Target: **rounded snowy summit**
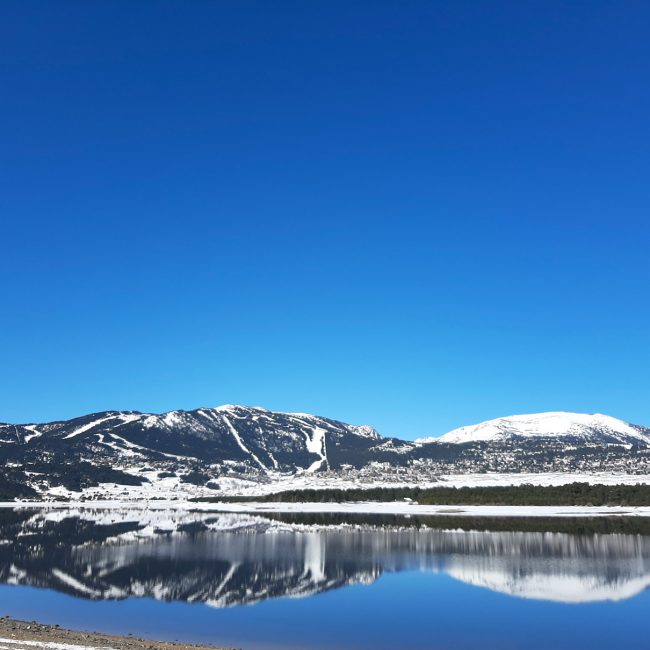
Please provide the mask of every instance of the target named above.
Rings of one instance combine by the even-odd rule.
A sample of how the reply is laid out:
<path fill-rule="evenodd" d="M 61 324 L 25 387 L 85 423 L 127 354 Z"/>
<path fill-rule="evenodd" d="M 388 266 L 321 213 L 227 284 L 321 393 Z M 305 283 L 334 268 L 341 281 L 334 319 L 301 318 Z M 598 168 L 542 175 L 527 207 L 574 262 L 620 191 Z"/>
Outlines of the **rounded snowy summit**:
<path fill-rule="evenodd" d="M 546 412 L 535 414 L 515 415 L 486 421 L 479 424 L 462 427 L 451 431 L 438 438 L 424 438 L 416 441 L 420 443 L 438 442 L 459 444 L 482 441 L 491 442 L 505 441 L 516 438 L 577 438 L 585 442 L 593 442 L 619 444 L 650 444 L 650 429 L 633 425 L 619 419 L 601 414 L 586 414 L 566 412 Z"/>

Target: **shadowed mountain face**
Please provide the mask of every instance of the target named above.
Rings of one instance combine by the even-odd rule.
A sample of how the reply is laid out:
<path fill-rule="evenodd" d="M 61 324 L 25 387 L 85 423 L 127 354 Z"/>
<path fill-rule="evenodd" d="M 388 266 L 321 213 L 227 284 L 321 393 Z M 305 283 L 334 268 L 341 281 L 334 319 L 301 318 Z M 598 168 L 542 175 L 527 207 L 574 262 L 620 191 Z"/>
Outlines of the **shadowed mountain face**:
<path fill-rule="evenodd" d="M 0 425 L 0 437 L 5 445 L 19 445 L 36 450 L 45 449 L 64 452 L 68 450 L 92 450 L 103 456 L 113 458 L 151 460 L 199 460 L 206 463 L 229 461 L 245 463 L 259 470 L 314 471 L 340 465 L 343 456 L 355 450 L 367 450 L 377 445 L 381 438 L 371 427 L 352 425 L 306 414 L 275 413 L 259 408 L 226 405 L 213 409 L 199 409 L 192 411 L 174 411 L 160 415 L 131 412 L 104 412 L 70 420 L 39 425 Z"/>
<path fill-rule="evenodd" d="M 202 515 L 164 511 L 144 513 L 112 511 L 40 512 L 4 511 L 0 531 L 0 578 L 5 583 L 45 587 L 89 599 L 117 599 L 146 596 L 160 600 L 196 602 L 218 607 L 248 604 L 271 598 L 306 596 L 349 585 L 376 581 L 383 573 L 411 570 L 448 574 L 458 580 L 518 597 L 568 602 L 582 602 L 629 599 L 650 585 L 650 537 L 637 535 L 611 534 L 575 535 L 560 533 L 481 532 L 383 528 L 313 528 L 243 515 Z"/>
<path fill-rule="evenodd" d="M 382 437 L 370 426 L 356 426 L 309 414 L 272 412 L 261 408 L 226 405 L 219 408 L 169 412 L 161 415 L 132 412 L 103 412 L 65 421 L 42 424 L 0 425 L 0 459 L 7 469 L 0 479 L 0 500 L 51 492 L 57 488 L 77 492 L 97 485 L 146 486 L 157 492 L 193 485 L 205 490 L 222 489 L 226 478 L 271 483 L 282 478 L 300 477 L 304 488 L 312 476 L 328 473 L 334 478 L 361 479 L 365 484 L 434 482 L 440 474 L 616 471 L 635 474 L 650 471 L 650 430 L 601 415 L 554 413 L 506 418 L 452 432 L 441 438 L 410 442 Z"/>

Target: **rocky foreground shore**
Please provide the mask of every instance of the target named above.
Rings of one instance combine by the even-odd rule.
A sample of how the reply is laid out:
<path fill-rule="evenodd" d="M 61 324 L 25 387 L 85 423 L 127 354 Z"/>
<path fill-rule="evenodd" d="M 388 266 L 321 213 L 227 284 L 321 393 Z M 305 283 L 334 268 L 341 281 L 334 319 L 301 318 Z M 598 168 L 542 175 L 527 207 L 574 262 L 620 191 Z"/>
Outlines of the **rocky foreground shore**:
<path fill-rule="evenodd" d="M 0 620 L 0 647 L 4 650 L 33 650 L 39 648 L 62 650 L 84 650 L 88 649 L 117 650 L 218 650 L 213 646 L 206 646 L 181 643 L 150 640 L 132 636 L 116 636 L 98 633 L 68 630 L 55 625 L 46 625 L 35 622 L 20 621 L 3 616 Z"/>

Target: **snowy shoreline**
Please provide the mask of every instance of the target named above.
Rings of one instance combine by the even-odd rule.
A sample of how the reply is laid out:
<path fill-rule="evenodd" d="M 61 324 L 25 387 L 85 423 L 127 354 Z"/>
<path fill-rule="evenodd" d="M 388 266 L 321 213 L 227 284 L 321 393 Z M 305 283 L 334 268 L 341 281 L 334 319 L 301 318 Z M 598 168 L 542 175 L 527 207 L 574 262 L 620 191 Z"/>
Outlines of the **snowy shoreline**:
<path fill-rule="evenodd" d="M 416 487 L 406 483 L 399 484 L 379 483 L 366 484 L 337 480 L 319 480 L 318 476 L 310 475 L 281 481 L 255 485 L 248 481 L 224 482 L 220 495 L 191 485 L 165 485 L 173 479 L 161 479 L 164 486 L 148 484 L 127 487 L 120 485 L 104 484 L 78 492 L 55 488 L 39 500 L 0 502 L 0 508 L 63 509 L 91 509 L 169 510 L 181 512 L 268 513 L 347 514 L 422 516 L 515 517 L 600 517 L 611 516 L 650 517 L 650 505 L 637 507 L 607 506 L 499 506 L 477 505 L 420 505 L 410 501 L 380 502 L 376 501 L 334 502 L 317 502 L 201 501 L 192 499 L 237 497 L 256 499 L 286 490 L 315 489 L 365 489 L 387 487 Z M 423 488 L 477 488 L 529 485 L 544 487 L 565 485 L 576 482 L 588 483 L 592 485 L 630 485 L 650 483 L 650 475 L 639 475 L 608 473 L 577 474 L 556 472 L 507 474 L 494 473 L 451 475 L 440 476 L 437 482 L 419 484 Z"/>
<path fill-rule="evenodd" d="M 392 502 L 295 502 L 221 502 L 157 501 L 99 500 L 90 502 L 86 501 L 51 502 L 47 501 L 0 502 L 0 508 L 54 509 L 58 510 L 75 509 L 107 510 L 116 509 L 149 510 L 164 510 L 253 514 L 275 513 L 314 514 L 360 514 L 371 515 L 496 517 L 500 518 L 539 517 L 557 518 L 570 517 L 650 517 L 650 506 L 629 507 L 617 506 L 545 506 L 421 505 L 404 501 Z"/>

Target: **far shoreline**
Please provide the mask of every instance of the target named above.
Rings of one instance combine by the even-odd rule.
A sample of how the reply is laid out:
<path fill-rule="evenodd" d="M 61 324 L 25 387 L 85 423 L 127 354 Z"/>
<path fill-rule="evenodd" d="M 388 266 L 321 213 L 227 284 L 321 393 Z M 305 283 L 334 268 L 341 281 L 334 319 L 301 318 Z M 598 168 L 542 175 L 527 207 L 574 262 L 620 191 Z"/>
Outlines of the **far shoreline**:
<path fill-rule="evenodd" d="M 378 515 L 474 517 L 507 518 L 530 517 L 560 518 L 569 517 L 577 518 L 616 517 L 650 517 L 650 506 L 571 506 L 461 505 L 423 505 L 401 501 L 389 502 L 366 501 L 362 502 L 218 502 L 211 503 L 183 500 L 100 500 L 72 501 L 24 501 L 0 502 L 0 509 L 41 509 L 64 510 L 68 509 L 127 510 L 173 510 L 198 513 L 205 512 L 243 514 L 287 513 L 314 514 L 355 514 Z"/>

